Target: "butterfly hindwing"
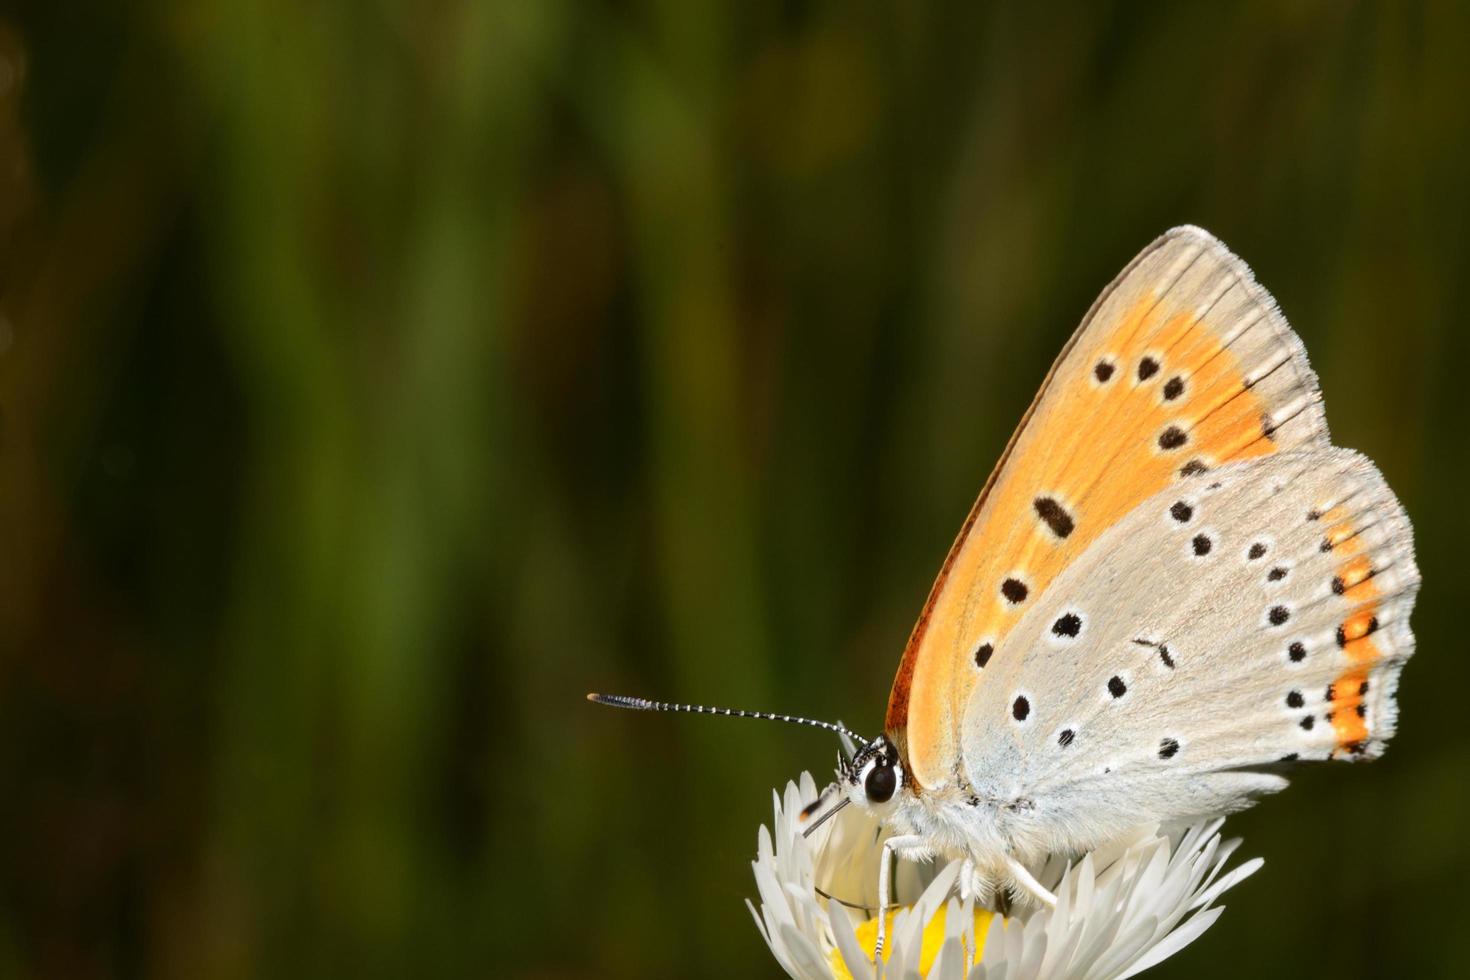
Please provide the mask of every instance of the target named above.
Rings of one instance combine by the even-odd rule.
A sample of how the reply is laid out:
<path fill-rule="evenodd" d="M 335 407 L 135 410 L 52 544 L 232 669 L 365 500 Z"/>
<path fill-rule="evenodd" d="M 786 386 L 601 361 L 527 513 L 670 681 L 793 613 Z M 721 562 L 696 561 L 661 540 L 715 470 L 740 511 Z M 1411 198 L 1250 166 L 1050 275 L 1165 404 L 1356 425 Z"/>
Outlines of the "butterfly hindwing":
<path fill-rule="evenodd" d="M 1232 465 L 1186 479 L 1151 497 L 1100 537 L 1053 582 L 996 649 L 992 669 L 966 706 L 964 765 L 974 793 L 1016 813 L 1015 830 L 1042 851 L 1059 843 L 1085 847 L 1135 823 L 1180 820 L 1239 809 L 1253 794 L 1285 786 L 1282 778 L 1259 770 L 1286 760 L 1375 757 L 1395 728 L 1394 691 L 1401 666 L 1414 650 L 1408 621 L 1419 581 L 1408 518 L 1374 466 L 1358 453 L 1315 447 Z"/>
<path fill-rule="evenodd" d="M 911 775 L 921 789 L 936 790 L 960 776 L 960 724 L 971 693 L 999 663 L 1009 633 L 1064 569 L 1144 500 L 1193 475 L 1293 448 L 1329 445 L 1318 392 L 1301 343 L 1244 264 L 1208 233 L 1187 226 L 1169 232 L 1145 250 L 1101 296 L 1061 354 L 960 532 L 908 642 L 890 698 L 885 729 L 905 750 Z"/>

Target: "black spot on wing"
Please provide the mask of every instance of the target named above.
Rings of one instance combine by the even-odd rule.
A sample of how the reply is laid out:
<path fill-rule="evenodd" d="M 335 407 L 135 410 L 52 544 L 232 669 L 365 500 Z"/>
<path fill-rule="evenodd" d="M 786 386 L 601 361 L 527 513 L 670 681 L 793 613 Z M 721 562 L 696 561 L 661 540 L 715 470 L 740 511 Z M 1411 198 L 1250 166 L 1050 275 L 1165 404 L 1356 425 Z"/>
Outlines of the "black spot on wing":
<path fill-rule="evenodd" d="M 1075 527 L 1074 519 L 1058 501 L 1048 495 L 1035 498 L 1033 505 L 1038 516 L 1058 538 L 1064 539 L 1070 535 Z"/>
<path fill-rule="evenodd" d="M 1058 637 L 1075 638 L 1080 633 L 1082 626 L 1082 620 L 1077 614 L 1069 612 L 1058 618 L 1051 627 L 1051 632 Z"/>

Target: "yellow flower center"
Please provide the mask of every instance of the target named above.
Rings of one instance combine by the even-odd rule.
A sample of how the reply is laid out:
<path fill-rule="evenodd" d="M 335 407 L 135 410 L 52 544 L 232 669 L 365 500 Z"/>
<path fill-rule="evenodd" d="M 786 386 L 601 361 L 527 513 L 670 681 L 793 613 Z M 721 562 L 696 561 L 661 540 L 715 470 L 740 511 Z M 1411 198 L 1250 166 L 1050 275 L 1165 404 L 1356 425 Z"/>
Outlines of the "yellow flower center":
<path fill-rule="evenodd" d="M 946 938 L 945 927 L 948 903 L 944 903 L 924 927 L 919 961 L 920 976 L 927 976 Z M 974 926 L 975 946 L 970 966 L 981 962 L 987 932 L 994 912 L 978 907 L 974 912 Z M 876 945 L 878 921 L 876 917 L 858 926 L 855 931 L 859 945 L 871 959 Z M 834 949 L 829 956 L 834 976 L 840 980 L 855 980 L 838 951 Z M 884 961 L 887 962 L 892 952 L 895 911 L 888 912 L 886 917 Z"/>

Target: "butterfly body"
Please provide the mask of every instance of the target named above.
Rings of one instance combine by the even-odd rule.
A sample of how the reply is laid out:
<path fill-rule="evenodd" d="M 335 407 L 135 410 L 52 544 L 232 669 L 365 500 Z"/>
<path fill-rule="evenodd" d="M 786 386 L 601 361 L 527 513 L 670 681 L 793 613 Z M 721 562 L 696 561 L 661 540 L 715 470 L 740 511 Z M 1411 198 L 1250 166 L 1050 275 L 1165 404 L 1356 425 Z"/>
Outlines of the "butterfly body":
<path fill-rule="evenodd" d="M 1376 757 L 1395 728 L 1397 674 L 1415 646 L 1408 622 L 1418 584 L 1409 520 L 1374 465 L 1363 456 L 1330 445 L 1318 387 L 1301 343 L 1243 263 L 1205 231 L 1175 228 L 1146 249 L 1102 295 L 1058 359 L 952 546 L 900 661 L 882 738 L 866 746 L 845 773 L 849 799 L 874 811 L 894 832 L 892 848 L 902 856 L 961 858 L 967 892 L 1008 885 L 1045 902 L 1025 869 L 1053 854 L 1085 852 L 1141 824 L 1169 824 L 1237 810 L 1286 785 L 1285 762 Z"/>

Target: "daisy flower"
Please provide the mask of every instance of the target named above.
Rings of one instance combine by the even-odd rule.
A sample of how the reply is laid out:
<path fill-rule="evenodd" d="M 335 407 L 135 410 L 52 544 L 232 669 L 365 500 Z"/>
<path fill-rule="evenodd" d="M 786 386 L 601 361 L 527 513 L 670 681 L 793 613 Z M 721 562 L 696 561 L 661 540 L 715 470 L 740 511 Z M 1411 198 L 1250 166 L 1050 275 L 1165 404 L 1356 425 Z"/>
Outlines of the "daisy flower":
<path fill-rule="evenodd" d="M 894 877 L 895 908 L 889 910 L 882 977 L 957 980 L 1131 977 L 1181 950 L 1211 926 L 1224 909 L 1214 901 L 1263 865 L 1259 857 L 1221 874 L 1240 841 L 1221 841 L 1218 818 L 1177 832 L 1145 827 L 1072 863 L 1054 856 L 1035 876 L 1058 897 L 1055 909 L 1018 910 L 1008 918 L 957 897 L 958 861 L 943 865 L 897 861 Z M 795 978 L 873 978 L 878 868 L 887 831 L 858 807 L 845 807 L 804 838 L 813 818 L 803 817 L 806 806 L 818 798 L 818 788 L 808 772 L 774 796 L 774 829 L 760 827 L 754 870 L 760 905 L 747 901 L 759 931 L 783 970 Z"/>

